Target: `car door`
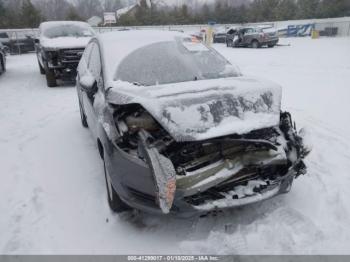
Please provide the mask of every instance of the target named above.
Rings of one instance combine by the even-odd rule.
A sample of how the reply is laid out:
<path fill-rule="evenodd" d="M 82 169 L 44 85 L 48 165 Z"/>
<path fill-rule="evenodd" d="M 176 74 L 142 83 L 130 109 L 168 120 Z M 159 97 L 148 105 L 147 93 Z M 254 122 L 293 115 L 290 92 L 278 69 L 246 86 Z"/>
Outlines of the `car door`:
<path fill-rule="evenodd" d="M 82 94 L 82 100 L 84 111 L 86 115 L 88 124 L 94 136 L 98 138 L 98 118 L 97 111 L 95 107 L 96 98 L 104 95 L 102 72 L 102 67 L 99 47 L 96 42 L 92 42 L 90 47 L 91 51 L 85 74 L 90 74 L 93 78 L 95 83 L 92 89 L 88 91 L 83 89 Z"/>
<path fill-rule="evenodd" d="M 246 45 L 251 43 L 252 40 L 253 28 L 246 28 L 245 30 L 244 37 L 244 41 L 243 41 Z"/>
<path fill-rule="evenodd" d="M 80 84 L 80 80 L 86 73 L 87 75 L 88 66 L 90 59 L 93 43 L 89 43 L 85 49 L 85 50 L 82 56 L 77 69 L 77 88 L 80 106 L 84 109 L 83 100 L 83 94 L 84 90 Z"/>

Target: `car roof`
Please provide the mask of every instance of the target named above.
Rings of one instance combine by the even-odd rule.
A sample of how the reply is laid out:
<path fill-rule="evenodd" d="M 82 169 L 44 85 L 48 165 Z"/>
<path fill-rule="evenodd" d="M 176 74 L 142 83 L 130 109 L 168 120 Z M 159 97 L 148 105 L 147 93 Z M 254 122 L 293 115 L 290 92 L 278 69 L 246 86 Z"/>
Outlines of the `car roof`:
<path fill-rule="evenodd" d="M 104 59 L 105 69 L 105 76 L 107 77 L 107 81 L 112 80 L 119 64 L 129 55 L 135 51 L 143 47 L 154 44 L 162 42 L 167 42 L 174 41 L 178 37 L 187 38 L 191 38 L 190 35 L 175 31 L 153 30 L 132 30 L 128 31 L 117 31 L 104 33 L 100 34 L 95 37 L 98 41 L 100 46 L 102 55 Z"/>
<path fill-rule="evenodd" d="M 45 30 L 49 28 L 54 26 L 67 25 L 74 25 L 87 26 L 91 27 L 90 26 L 89 24 L 85 22 L 75 21 L 47 21 L 49 22 L 44 22 L 40 24 L 40 28 L 41 30 Z"/>

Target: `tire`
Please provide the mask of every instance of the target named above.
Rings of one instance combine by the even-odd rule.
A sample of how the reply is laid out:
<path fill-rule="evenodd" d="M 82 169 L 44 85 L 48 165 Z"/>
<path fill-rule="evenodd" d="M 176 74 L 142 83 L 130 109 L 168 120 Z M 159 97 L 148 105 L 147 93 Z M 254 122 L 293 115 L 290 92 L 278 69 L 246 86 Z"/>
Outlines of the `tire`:
<path fill-rule="evenodd" d="M 88 128 L 88 126 L 87 119 L 82 107 L 80 102 L 79 101 L 79 105 L 81 120 L 82 125 L 84 128 Z"/>
<path fill-rule="evenodd" d="M 112 211 L 116 213 L 122 213 L 128 211 L 129 211 L 133 208 L 130 207 L 122 201 L 113 187 L 112 183 L 111 185 L 110 177 L 107 170 L 105 161 L 103 159 L 104 163 L 104 169 L 106 185 L 107 193 L 107 198 L 109 206 Z"/>
<path fill-rule="evenodd" d="M 47 86 L 50 87 L 56 87 L 57 85 L 57 83 L 54 71 L 47 68 L 45 71 L 46 78 L 47 82 Z"/>
<path fill-rule="evenodd" d="M 0 60 L 0 75 L 3 73 L 5 73 L 6 69 L 4 61 L 1 55 Z"/>
<path fill-rule="evenodd" d="M 259 48 L 260 46 L 258 41 L 257 40 L 253 40 L 251 43 L 251 47 L 255 49 Z"/>
<path fill-rule="evenodd" d="M 38 59 L 38 64 L 40 73 L 41 75 L 45 75 L 45 70 L 41 65 Z"/>
<path fill-rule="evenodd" d="M 274 44 L 270 44 L 269 46 L 268 44 L 268 48 L 274 48 L 275 45 Z"/>

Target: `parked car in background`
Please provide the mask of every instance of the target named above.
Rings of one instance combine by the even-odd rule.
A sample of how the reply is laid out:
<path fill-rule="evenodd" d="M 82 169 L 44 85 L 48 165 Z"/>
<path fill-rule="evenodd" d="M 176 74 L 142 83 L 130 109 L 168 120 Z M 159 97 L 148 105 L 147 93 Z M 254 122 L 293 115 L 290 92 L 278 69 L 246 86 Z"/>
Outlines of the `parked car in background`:
<path fill-rule="evenodd" d="M 227 34 L 227 39 L 226 41 L 227 47 L 248 47 L 257 48 L 265 46 L 272 48 L 278 43 L 279 39 L 278 35 L 276 31 L 270 28 L 252 27 L 241 27 L 243 28 L 230 29 Z"/>
<path fill-rule="evenodd" d="M 213 36 L 213 42 L 216 43 L 226 43 L 226 40 L 227 32 L 226 28 L 220 28 L 216 30 Z"/>
<path fill-rule="evenodd" d="M 302 159 L 308 154 L 302 138 L 296 131 L 289 113 L 281 112 L 281 87 L 271 82 L 242 75 L 239 70 L 217 52 L 201 43 L 190 35 L 174 32 L 146 30 L 104 33 L 93 38 L 87 47 L 79 64 L 76 84 L 82 125 L 90 128 L 104 166 L 108 203 L 113 211 L 120 212 L 133 208 L 149 212 L 165 214 L 171 213 L 184 214 L 206 213 L 214 210 L 241 206 L 264 200 L 289 191 L 294 179 L 307 171 Z"/>
<path fill-rule="evenodd" d="M 12 54 L 21 54 L 30 52 L 34 52 L 35 50 L 34 40 L 35 38 L 32 34 L 23 32 L 10 32 L 12 33 L 1 32 L 0 35 L 0 42 L 4 45 L 8 47 L 8 51 Z"/>
<path fill-rule="evenodd" d="M 0 43 L 1 43 L 6 46 L 10 46 L 10 38 L 8 34 L 9 33 L 4 32 L 0 32 Z"/>
<path fill-rule="evenodd" d="M 0 41 L 0 74 L 3 74 L 6 70 L 6 52 L 5 47 Z"/>
<path fill-rule="evenodd" d="M 61 22 L 46 22 L 41 24 L 39 29 L 40 33 L 40 38 L 36 40 L 36 50 L 40 73 L 47 76 L 46 77 L 48 87 L 53 87 L 57 86 L 57 80 L 59 79 L 63 80 L 74 81 L 76 77 L 76 69 L 86 46 L 90 40 L 95 35 L 94 31 L 89 24 L 82 22 L 65 21 Z"/>
<path fill-rule="evenodd" d="M 11 34 L 10 49 L 10 53 L 13 54 L 22 54 L 32 52 L 36 51 L 35 50 L 35 37 L 33 34 L 24 32 L 18 32 Z"/>

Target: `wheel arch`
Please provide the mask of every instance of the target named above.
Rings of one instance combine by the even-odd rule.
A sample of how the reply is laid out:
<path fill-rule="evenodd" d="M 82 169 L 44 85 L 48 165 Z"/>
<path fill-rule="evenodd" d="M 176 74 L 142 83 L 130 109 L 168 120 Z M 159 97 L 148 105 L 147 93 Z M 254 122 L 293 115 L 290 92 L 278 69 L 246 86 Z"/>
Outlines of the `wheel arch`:
<path fill-rule="evenodd" d="M 104 150 L 103 145 L 100 139 L 98 137 L 97 141 L 97 145 L 99 153 L 100 156 L 103 161 L 104 158 Z"/>
<path fill-rule="evenodd" d="M 4 58 L 2 54 L 0 52 L 0 62 L 2 66 L 3 71 L 5 72 L 6 71 Z"/>

